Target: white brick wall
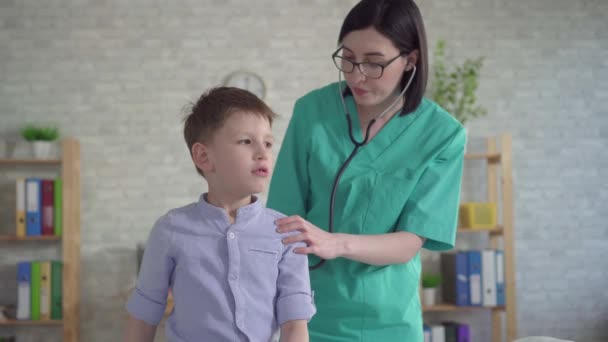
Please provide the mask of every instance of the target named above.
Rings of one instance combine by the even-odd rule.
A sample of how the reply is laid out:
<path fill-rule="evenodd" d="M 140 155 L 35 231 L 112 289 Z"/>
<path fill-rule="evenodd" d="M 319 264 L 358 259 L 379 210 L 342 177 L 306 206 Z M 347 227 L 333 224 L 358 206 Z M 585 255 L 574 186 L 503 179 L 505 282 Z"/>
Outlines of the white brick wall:
<path fill-rule="evenodd" d="M 181 134 L 181 108 L 208 87 L 218 84 L 233 69 L 248 68 L 264 76 L 268 89 L 267 102 L 284 117 L 274 126 L 277 137 L 281 140 L 294 100 L 309 90 L 335 79 L 336 73 L 328 55 L 333 51 L 341 22 L 354 0 L 262 1 L 180 1 L 58 1 L 43 4 L 29 0 L 0 0 L 0 133 L 14 132 L 28 121 L 57 122 L 65 135 L 78 137 L 82 144 L 82 341 L 119 341 L 123 329 L 125 291 L 135 279 L 135 244 L 145 239 L 153 221 L 168 209 L 192 201 L 206 187 L 192 168 Z M 516 238 L 519 335 L 549 335 L 581 341 L 607 341 L 608 278 L 600 273 L 608 256 L 608 214 L 601 211 L 608 199 L 606 181 L 608 126 L 606 104 L 608 92 L 608 3 L 600 0 L 507 1 L 501 0 L 421 1 L 431 47 L 439 37 L 448 40 L 449 55 L 459 62 L 465 57 L 487 56 L 479 96 L 491 115 L 470 124 L 473 136 L 512 131 L 514 140 Z M 10 300 L 12 270 L 8 266 L 30 254 L 19 246 L 2 244 L 1 300 Z M 55 328 L 18 328 L 25 341 L 60 340 Z M 3 171 L 0 181 L 4 193 L 10 192 L 15 170 Z M 37 256 L 58 255 L 54 246 L 27 244 L 27 249 L 42 249 Z M 475 341 L 487 341 L 488 328 L 475 331 Z M 490 321 L 480 312 L 471 319 L 486 326 Z M 12 215 L 11 210 L 2 209 L 3 217 Z M 11 331 L 0 327 L 0 334 Z M 13 203 L 3 197 L 2 204 Z"/>

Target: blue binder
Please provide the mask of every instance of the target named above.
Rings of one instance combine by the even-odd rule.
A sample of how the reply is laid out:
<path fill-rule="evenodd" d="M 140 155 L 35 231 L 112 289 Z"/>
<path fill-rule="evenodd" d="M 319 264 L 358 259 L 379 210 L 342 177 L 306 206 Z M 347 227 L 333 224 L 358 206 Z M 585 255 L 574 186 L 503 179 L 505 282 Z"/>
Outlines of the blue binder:
<path fill-rule="evenodd" d="M 26 178 L 26 236 L 40 236 L 42 231 L 41 218 L 41 180 L 36 178 Z"/>
<path fill-rule="evenodd" d="M 17 306 L 17 319 L 22 320 L 30 320 L 30 304 L 31 272 L 31 262 L 19 262 L 17 265 L 17 283 L 18 287 Z"/>
<path fill-rule="evenodd" d="M 467 252 L 461 251 L 456 253 L 456 305 L 461 306 L 466 306 L 471 305 L 469 297 L 470 292 L 468 267 Z"/>
<path fill-rule="evenodd" d="M 431 330 L 429 325 L 425 324 L 423 326 L 424 342 L 432 342 L 431 334 Z"/>
<path fill-rule="evenodd" d="M 478 250 L 472 250 L 467 252 L 468 263 L 469 285 L 470 293 L 469 300 L 471 306 L 482 306 L 482 290 L 481 267 L 481 252 Z"/>
<path fill-rule="evenodd" d="M 505 279 L 504 264 L 504 252 L 501 250 L 496 250 L 496 284 L 497 302 L 497 306 L 505 306 L 505 284 L 504 277 Z"/>

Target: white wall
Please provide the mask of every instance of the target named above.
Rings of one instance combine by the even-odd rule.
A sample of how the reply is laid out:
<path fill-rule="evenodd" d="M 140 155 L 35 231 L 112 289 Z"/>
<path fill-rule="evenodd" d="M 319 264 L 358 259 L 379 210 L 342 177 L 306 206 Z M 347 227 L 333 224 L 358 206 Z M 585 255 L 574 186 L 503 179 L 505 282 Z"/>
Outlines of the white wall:
<path fill-rule="evenodd" d="M 267 101 L 283 118 L 273 127 L 280 142 L 296 97 L 335 79 L 337 75 L 330 58 L 343 17 L 355 0 L 257 1 L 116 1 L 65 0 L 42 4 L 37 1 L 4 0 L 0 2 L 0 132 L 14 132 L 27 122 L 57 122 L 65 135 L 80 138 L 82 153 L 82 341 L 119 341 L 123 325 L 125 292 L 135 279 L 135 244 L 145 239 L 154 220 L 170 208 L 195 200 L 205 187 L 191 165 L 181 134 L 181 108 L 235 69 L 248 68 L 264 76 L 268 89 Z M 602 274 L 608 257 L 608 213 L 601 211 L 608 199 L 606 181 L 608 126 L 606 103 L 608 99 L 608 4 L 602 0 L 464 1 L 421 1 L 431 47 L 439 37 L 447 40 L 449 55 L 459 62 L 466 57 L 486 56 L 479 97 L 491 114 L 469 125 L 474 136 L 510 131 L 514 138 L 515 209 L 519 335 L 548 335 L 585 341 L 607 341 L 608 278 Z M 9 301 L 14 290 L 9 265 L 32 254 L 19 245 L 2 243 L 2 264 L 4 264 L 0 300 Z M 59 340 L 56 328 L 17 328 L 25 341 Z M 40 248 L 39 257 L 58 253 L 55 247 L 27 244 L 26 249 Z M 9 180 L 17 171 L 11 169 L 0 176 L 4 189 L 11 189 Z M 487 328 L 475 332 L 476 341 L 488 340 Z M 478 313 L 471 319 L 487 324 L 486 314 Z M 5 206 L 0 212 L 9 217 L 13 212 Z M 3 327 L 0 334 L 12 331 Z"/>

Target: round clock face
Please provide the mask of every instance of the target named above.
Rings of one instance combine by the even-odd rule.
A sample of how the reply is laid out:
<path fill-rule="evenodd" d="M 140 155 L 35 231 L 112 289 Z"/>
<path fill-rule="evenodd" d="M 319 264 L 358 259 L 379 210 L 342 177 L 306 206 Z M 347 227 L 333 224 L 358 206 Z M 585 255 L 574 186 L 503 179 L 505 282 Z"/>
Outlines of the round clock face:
<path fill-rule="evenodd" d="M 244 71 L 239 71 L 232 73 L 226 77 L 224 84 L 226 86 L 236 87 L 250 91 L 261 99 L 264 99 L 266 91 L 265 84 L 260 76 L 252 72 Z"/>

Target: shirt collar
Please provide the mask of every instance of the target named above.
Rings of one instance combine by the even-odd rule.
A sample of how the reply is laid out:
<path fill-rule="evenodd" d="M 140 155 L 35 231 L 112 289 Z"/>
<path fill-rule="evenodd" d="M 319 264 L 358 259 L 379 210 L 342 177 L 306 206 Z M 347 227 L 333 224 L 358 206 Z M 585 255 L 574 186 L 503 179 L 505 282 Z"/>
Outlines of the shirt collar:
<path fill-rule="evenodd" d="M 252 202 L 249 204 L 237 209 L 235 224 L 246 222 L 255 217 L 263 208 L 260 199 L 256 196 L 252 194 Z M 223 220 L 227 223 L 229 222 L 228 213 L 223 209 L 212 204 L 207 201 L 207 193 L 203 193 L 199 198 L 199 204 L 203 212 L 204 216 L 214 220 Z"/>

